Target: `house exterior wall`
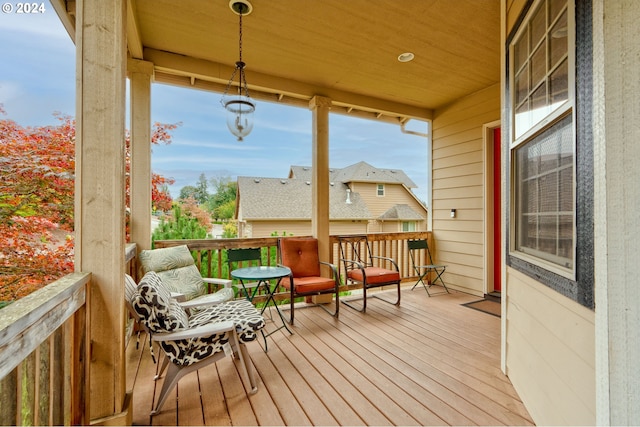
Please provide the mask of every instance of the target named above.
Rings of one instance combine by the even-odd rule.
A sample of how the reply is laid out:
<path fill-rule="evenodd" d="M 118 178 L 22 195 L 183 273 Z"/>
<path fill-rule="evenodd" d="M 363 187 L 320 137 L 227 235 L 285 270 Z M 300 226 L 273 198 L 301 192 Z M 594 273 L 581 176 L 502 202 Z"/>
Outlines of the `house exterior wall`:
<path fill-rule="evenodd" d="M 433 158 L 433 190 L 432 199 L 433 233 L 437 248 L 435 255 L 436 262 L 448 265 L 444 278 L 449 287 L 480 296 L 484 294 L 484 243 L 485 239 L 484 222 L 484 174 L 483 125 L 500 119 L 500 85 L 496 84 L 463 99 L 434 113 L 432 154 Z M 456 209 L 456 218 L 450 218 L 450 209 Z"/>
<path fill-rule="evenodd" d="M 272 233 L 277 232 L 280 237 L 285 231 L 287 235 L 302 236 L 307 236 L 312 235 L 312 231 L 311 220 L 291 221 L 265 221 L 252 221 L 246 224 L 245 229 L 245 234 L 241 237 L 246 237 L 259 238 L 272 236 Z M 367 221 L 332 221 L 329 225 L 330 229 L 329 233 L 333 235 L 342 234 L 362 234 L 367 233 Z"/>
<path fill-rule="evenodd" d="M 369 209 L 373 217 L 376 218 L 384 213 L 393 206 L 399 204 L 406 204 L 414 210 L 426 216 L 426 209 L 410 194 L 406 188 L 399 184 L 385 184 L 385 192 L 384 196 L 377 196 L 377 183 L 355 182 L 351 184 L 351 190 L 358 193 Z"/>
<path fill-rule="evenodd" d="M 506 337 L 507 346 L 506 359 L 507 374 L 533 419 L 537 425 L 595 425 L 595 313 L 544 285 L 511 268 L 507 268 L 506 296 L 503 289 L 502 303 L 506 303 L 507 322 Z"/>
<path fill-rule="evenodd" d="M 506 267 L 506 276 L 502 291 L 503 315 L 503 361 L 507 374 L 533 419 L 537 425 L 596 425 L 596 315 L 594 311 L 562 295 L 556 291 L 511 267 Z M 510 32 L 527 2 L 523 0 L 505 0 L 506 34 Z M 509 206 L 502 206 L 509 213 Z"/>

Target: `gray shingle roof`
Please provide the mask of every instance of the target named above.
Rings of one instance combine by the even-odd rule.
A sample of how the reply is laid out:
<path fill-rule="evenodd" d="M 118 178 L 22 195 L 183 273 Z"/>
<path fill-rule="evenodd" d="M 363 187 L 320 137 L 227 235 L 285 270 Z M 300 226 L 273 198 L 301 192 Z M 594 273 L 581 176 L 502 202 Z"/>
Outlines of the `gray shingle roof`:
<path fill-rule="evenodd" d="M 362 182 L 403 184 L 409 188 L 416 188 L 417 186 L 406 174 L 404 171 L 397 169 L 378 169 L 363 161 L 362 161 L 341 169 L 330 169 L 330 181 L 337 183 Z M 297 179 L 310 180 L 312 175 L 312 168 L 308 166 L 291 166 L 289 177 Z"/>
<path fill-rule="evenodd" d="M 399 204 L 392 207 L 382 214 L 378 219 L 385 220 L 403 220 L 407 221 L 414 220 L 422 220 L 426 219 L 408 205 L 404 204 Z"/>
<path fill-rule="evenodd" d="M 242 209 L 241 215 L 243 220 L 252 219 L 309 219 L 312 215 L 312 193 L 310 180 L 249 177 L 237 177 L 239 199 Z M 373 219 L 370 211 L 357 193 L 350 193 L 351 204 L 346 204 L 346 184 L 336 183 L 331 186 L 329 191 L 330 219 Z"/>

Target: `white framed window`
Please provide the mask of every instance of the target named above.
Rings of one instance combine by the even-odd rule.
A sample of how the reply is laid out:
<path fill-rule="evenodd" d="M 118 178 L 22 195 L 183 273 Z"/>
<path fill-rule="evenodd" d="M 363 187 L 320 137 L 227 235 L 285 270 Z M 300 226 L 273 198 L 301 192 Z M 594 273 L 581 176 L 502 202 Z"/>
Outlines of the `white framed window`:
<path fill-rule="evenodd" d="M 404 221 L 406 222 L 402 222 L 402 231 L 405 232 L 411 232 L 416 231 L 416 223 L 413 221 Z"/>
<path fill-rule="evenodd" d="M 574 97 L 569 70 L 573 68 L 574 55 L 570 55 L 569 31 L 574 31 L 573 10 L 566 0 L 540 0 L 534 4 L 510 46 L 512 78 L 512 128 L 514 141 L 525 139 L 546 123 L 570 108 Z"/>
<path fill-rule="evenodd" d="M 576 205 L 575 201 L 576 183 L 575 91 L 574 87 L 575 65 L 575 30 L 573 0 L 537 0 L 531 7 L 509 46 L 511 99 L 511 164 L 512 194 L 510 254 L 570 279 L 575 279 L 576 228 Z"/>
<path fill-rule="evenodd" d="M 384 196 L 385 194 L 385 185 L 383 184 L 377 184 L 377 196 L 380 197 Z"/>

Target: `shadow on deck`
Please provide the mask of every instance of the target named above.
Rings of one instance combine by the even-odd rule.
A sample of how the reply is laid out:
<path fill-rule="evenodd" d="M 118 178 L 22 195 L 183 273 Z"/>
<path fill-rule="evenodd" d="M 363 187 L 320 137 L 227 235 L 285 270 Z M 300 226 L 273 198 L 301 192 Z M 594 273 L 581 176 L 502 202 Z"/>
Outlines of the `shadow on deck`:
<path fill-rule="evenodd" d="M 500 318 L 460 305 L 479 299 L 474 296 L 458 292 L 428 297 L 423 289 L 403 290 L 401 307 L 396 307 L 376 299 L 369 300 L 366 314 L 357 313 L 343 305 L 337 322 L 319 307 L 297 309 L 293 336 L 282 330 L 269 337 L 269 352 L 265 354 L 257 341 L 247 345 L 257 374 L 259 391 L 248 397 L 233 360 L 226 358 L 183 378 L 158 415 L 150 419 L 149 412 L 163 381 L 154 382 L 155 367 L 150 356 L 148 344 L 143 337 L 137 351 L 134 338 L 127 349 L 127 387 L 134 390 L 134 424 L 177 425 L 533 425 L 532 421 L 509 380 L 500 370 Z"/>

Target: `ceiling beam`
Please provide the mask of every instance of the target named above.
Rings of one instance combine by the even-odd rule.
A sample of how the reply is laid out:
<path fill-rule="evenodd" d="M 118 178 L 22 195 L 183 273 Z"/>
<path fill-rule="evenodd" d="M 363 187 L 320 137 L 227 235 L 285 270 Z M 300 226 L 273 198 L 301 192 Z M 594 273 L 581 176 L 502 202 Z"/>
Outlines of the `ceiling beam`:
<path fill-rule="evenodd" d="M 72 0 L 67 1 L 63 0 L 49 0 L 52 6 L 59 18 L 65 29 L 69 35 L 73 43 L 75 44 L 75 16 L 76 2 Z"/>
<path fill-rule="evenodd" d="M 295 104 L 307 104 L 312 97 L 318 95 L 331 98 L 333 103 L 332 112 L 337 107 L 344 108 L 345 114 L 350 107 L 352 116 L 356 110 L 371 114 L 373 118 L 391 117 L 394 123 L 409 119 L 430 120 L 432 116 L 432 110 L 350 92 L 343 91 L 331 88 L 318 86 L 257 72 L 247 71 L 247 78 L 251 96 L 257 99 L 262 98 L 268 98 L 277 101 Z M 156 74 L 156 81 L 188 87 L 199 87 L 203 89 L 223 93 L 234 68 L 233 66 L 148 48 L 144 48 L 144 60 L 154 63 Z M 171 75 L 187 79 L 173 79 Z"/>
<path fill-rule="evenodd" d="M 137 59 L 143 59 L 143 48 L 139 30 L 135 4 L 135 0 L 127 0 L 127 23 L 126 27 L 127 37 L 127 42 L 128 50 L 132 58 Z"/>

